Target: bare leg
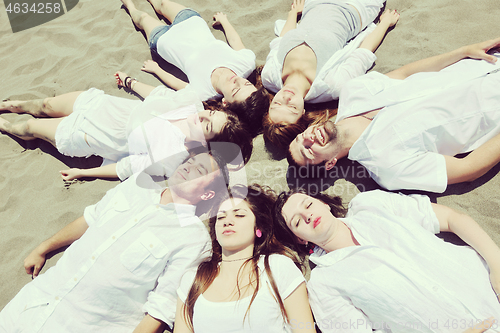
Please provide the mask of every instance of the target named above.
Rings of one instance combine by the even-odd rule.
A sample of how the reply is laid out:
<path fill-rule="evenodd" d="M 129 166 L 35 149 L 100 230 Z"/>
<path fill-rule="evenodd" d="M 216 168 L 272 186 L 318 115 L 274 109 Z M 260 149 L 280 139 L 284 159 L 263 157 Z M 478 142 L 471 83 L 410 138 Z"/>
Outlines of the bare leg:
<path fill-rule="evenodd" d="M 0 131 L 11 134 L 24 140 L 32 140 L 39 138 L 51 143 L 52 145 L 56 146 L 55 139 L 55 135 L 57 127 L 64 118 L 48 119 L 30 119 L 26 121 L 22 121 L 14 123 L 12 123 L 0 117 Z"/>
<path fill-rule="evenodd" d="M 83 92 L 79 91 L 43 99 L 24 101 L 7 101 L 0 103 L 0 110 L 5 110 L 14 113 L 27 113 L 37 117 L 50 117 L 55 118 L 67 116 L 73 112 L 73 106 L 76 98 Z"/>
<path fill-rule="evenodd" d="M 158 26 L 165 25 L 164 23 L 160 21 L 146 13 L 137 9 L 132 1 L 133 0 L 121 0 L 124 5 L 127 9 L 131 17 L 133 22 L 137 28 L 144 31 L 149 42 L 151 31 Z"/>
<path fill-rule="evenodd" d="M 148 0 L 150 3 L 154 8 L 156 12 L 166 18 L 172 23 L 176 16 L 181 10 L 186 8 L 186 7 L 180 4 L 167 0 Z"/>

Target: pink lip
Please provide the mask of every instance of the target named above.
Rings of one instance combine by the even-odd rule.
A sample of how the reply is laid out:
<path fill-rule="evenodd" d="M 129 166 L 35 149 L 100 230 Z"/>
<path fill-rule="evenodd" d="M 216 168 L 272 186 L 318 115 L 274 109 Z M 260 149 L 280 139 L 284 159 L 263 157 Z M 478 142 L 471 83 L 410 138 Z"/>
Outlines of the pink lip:
<path fill-rule="evenodd" d="M 178 174 L 185 180 L 186 180 L 186 178 L 179 170 Z"/>
<path fill-rule="evenodd" d="M 233 230 L 227 229 L 225 230 L 224 230 L 222 234 L 224 235 L 233 234 L 236 232 Z"/>
<path fill-rule="evenodd" d="M 292 95 L 296 95 L 295 94 L 293 91 L 286 89 L 285 92 L 288 92 L 292 94 Z"/>
<path fill-rule="evenodd" d="M 321 221 L 321 217 L 317 217 L 313 222 L 313 228 L 315 228 L 319 225 Z"/>

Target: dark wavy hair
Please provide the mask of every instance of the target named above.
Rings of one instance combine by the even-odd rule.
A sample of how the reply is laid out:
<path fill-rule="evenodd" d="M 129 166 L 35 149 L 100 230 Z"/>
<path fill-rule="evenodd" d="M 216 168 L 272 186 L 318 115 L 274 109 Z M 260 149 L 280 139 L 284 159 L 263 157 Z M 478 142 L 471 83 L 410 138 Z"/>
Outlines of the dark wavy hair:
<path fill-rule="evenodd" d="M 226 113 L 227 117 L 227 121 L 224 125 L 220 133 L 218 133 L 210 140 L 207 142 L 227 142 L 234 143 L 240 149 L 232 149 L 228 147 L 232 152 L 233 158 L 229 157 L 228 151 L 226 151 L 226 160 L 230 162 L 235 159 L 241 150 L 243 161 L 246 164 L 250 158 L 252 153 L 253 147 L 252 137 L 248 130 L 245 128 L 245 124 L 241 121 L 237 115 L 229 111 L 221 111 Z"/>
<path fill-rule="evenodd" d="M 260 287 L 260 271 L 258 265 L 261 256 L 264 256 L 264 263 L 266 274 L 268 275 L 275 298 L 280 307 L 284 320 L 288 321 L 287 314 L 269 265 L 269 256 L 272 254 L 279 254 L 287 256 L 296 262 L 297 266 L 302 267 L 297 261 L 295 254 L 288 248 L 282 245 L 275 237 L 272 217 L 272 211 L 276 198 L 275 192 L 268 187 L 266 187 L 255 184 L 250 186 L 237 185 L 231 188 L 228 195 L 220 198 L 213 207 L 210 215 L 209 226 L 210 235 L 212 242 L 212 256 L 199 265 L 194 282 L 188 294 L 183 311 L 184 317 L 189 327 L 193 330 L 193 317 L 195 304 L 199 296 L 204 293 L 213 282 L 219 273 L 219 265 L 222 259 L 222 249 L 216 238 L 215 226 L 217 219 L 217 212 L 221 204 L 225 201 L 231 198 L 239 198 L 246 201 L 255 216 L 255 228 L 260 229 L 263 237 L 255 238 L 253 256 L 245 261 L 238 273 L 237 281 L 243 267 L 247 265 L 251 265 L 251 280 L 256 280 L 256 287 L 254 291 L 248 308 L 245 314 L 245 318 L 248 313 Z M 240 293 L 239 285 L 237 283 L 238 293 Z"/>
<path fill-rule="evenodd" d="M 236 113 L 247 126 L 251 133 L 254 137 L 262 131 L 262 120 L 270 105 L 270 96 L 266 89 L 261 86 L 244 101 L 238 102 L 227 103 L 226 107 L 230 110 Z"/>
<path fill-rule="evenodd" d="M 297 238 L 288 227 L 282 213 L 283 206 L 293 194 L 300 193 L 313 197 L 329 205 L 331 213 L 336 217 L 344 217 L 348 210 L 342 205 L 342 199 L 338 196 L 332 196 L 319 192 L 313 195 L 309 195 L 305 189 L 299 187 L 286 192 L 282 192 L 277 198 L 274 209 L 274 225 L 275 229 L 274 232 L 278 241 L 297 252 L 303 259 L 316 244 L 310 243 L 306 246 L 299 243 Z"/>
<path fill-rule="evenodd" d="M 323 110 L 307 111 L 296 123 L 290 124 L 275 123 L 270 119 L 269 112 L 266 113 L 263 118 L 263 132 L 265 140 L 270 143 L 281 149 L 287 149 L 289 145 L 295 138 L 295 137 L 303 132 L 311 125 L 323 122 L 336 113 L 335 111 L 331 111 L 328 109 L 321 109 Z"/>

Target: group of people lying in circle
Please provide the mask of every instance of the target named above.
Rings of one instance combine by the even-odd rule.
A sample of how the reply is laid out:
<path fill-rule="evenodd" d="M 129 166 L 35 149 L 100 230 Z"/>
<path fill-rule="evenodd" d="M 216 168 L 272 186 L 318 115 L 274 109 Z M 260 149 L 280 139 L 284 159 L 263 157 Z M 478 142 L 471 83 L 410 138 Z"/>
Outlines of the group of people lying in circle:
<path fill-rule="evenodd" d="M 148 86 L 122 72 L 115 73 L 117 84 L 138 93 L 144 101 L 116 98 L 94 88 L 39 100 L 2 102 L 0 109 L 16 113 L 29 113 L 37 118 L 13 123 L 0 117 L 0 130 L 25 140 L 40 138 L 52 143 L 64 156 L 101 156 L 106 160 L 100 168 L 61 170 L 64 180 L 86 177 L 118 178 L 123 181 L 80 217 L 34 249 L 24 262 L 26 272 L 34 277 L 0 313 L 0 332 L 161 332 L 168 327 L 175 332 L 316 332 L 317 328 L 324 332 L 483 332 L 486 328 L 473 328 L 487 318 L 500 319 L 500 249 L 471 217 L 431 202 L 427 196 L 398 194 L 377 190 L 358 194 L 345 209 L 341 198 L 295 189 L 279 195 L 269 188 L 258 184 L 229 186 L 231 164 L 245 165 L 251 157 L 253 137 L 262 131 L 268 140 L 287 151 L 290 165 L 331 169 L 342 156 L 360 162 L 385 190 L 410 189 L 443 192 L 449 184 L 473 180 L 487 172 L 500 161 L 498 66 L 497 55 L 489 51 L 500 45 L 500 39 L 465 46 L 454 51 L 412 63 L 384 75 L 375 71 L 365 74 L 375 61 L 374 53 L 388 29 L 396 24 L 400 16 L 394 9 L 383 12 L 377 25 L 372 24 L 385 2 L 380 0 L 294 0 L 286 21 L 276 25 L 276 35 L 261 75 L 262 88 L 245 79 L 255 70 L 255 54 L 246 48 L 223 12 L 214 15 L 215 24 L 223 27 L 228 43 L 216 40 L 197 11 L 167 0 L 149 0 L 156 12 L 172 23 L 168 25 L 137 9 L 131 0 L 121 0 L 137 28 L 144 31 L 152 52 L 179 68 L 188 76 L 189 84 L 164 71 L 154 62 L 146 61 L 142 70 L 155 74 L 171 88 Z M 340 99 L 336 120 L 327 112 L 306 112 L 303 102 L 316 103 Z M 48 253 L 69 245 L 58 264 L 39 276 Z M 453 232 L 470 246 L 455 246 L 435 236 L 439 232 Z M 210 203 L 208 230 L 195 212 L 204 201 Z M 307 257 L 315 265 L 307 282 L 303 274 Z M 486 322 L 494 332 L 500 330 L 492 320 Z M 454 155 L 473 151 L 463 159 Z"/>

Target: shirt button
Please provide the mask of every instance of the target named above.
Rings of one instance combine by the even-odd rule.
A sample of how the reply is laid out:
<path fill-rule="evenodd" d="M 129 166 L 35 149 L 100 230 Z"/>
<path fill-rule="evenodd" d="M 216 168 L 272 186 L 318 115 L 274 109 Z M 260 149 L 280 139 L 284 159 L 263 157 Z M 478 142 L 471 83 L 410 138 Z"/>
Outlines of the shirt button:
<path fill-rule="evenodd" d="M 151 249 L 152 248 L 155 246 L 152 244 L 149 245 Z"/>
<path fill-rule="evenodd" d="M 95 256 L 92 256 L 92 260 L 95 260 Z"/>
<path fill-rule="evenodd" d="M 436 292 L 440 289 L 436 286 L 435 286 L 432 288 L 434 292 Z"/>
<path fill-rule="evenodd" d="M 134 222 L 137 222 L 138 220 L 139 219 L 135 219 Z"/>
<path fill-rule="evenodd" d="M 79 280 L 75 277 L 74 280 L 75 281 Z"/>
<path fill-rule="evenodd" d="M 55 300 L 59 300 L 59 297 L 57 296 L 56 295 Z"/>
<path fill-rule="evenodd" d="M 114 236 L 112 236 L 113 241 L 115 239 L 117 238 Z"/>

